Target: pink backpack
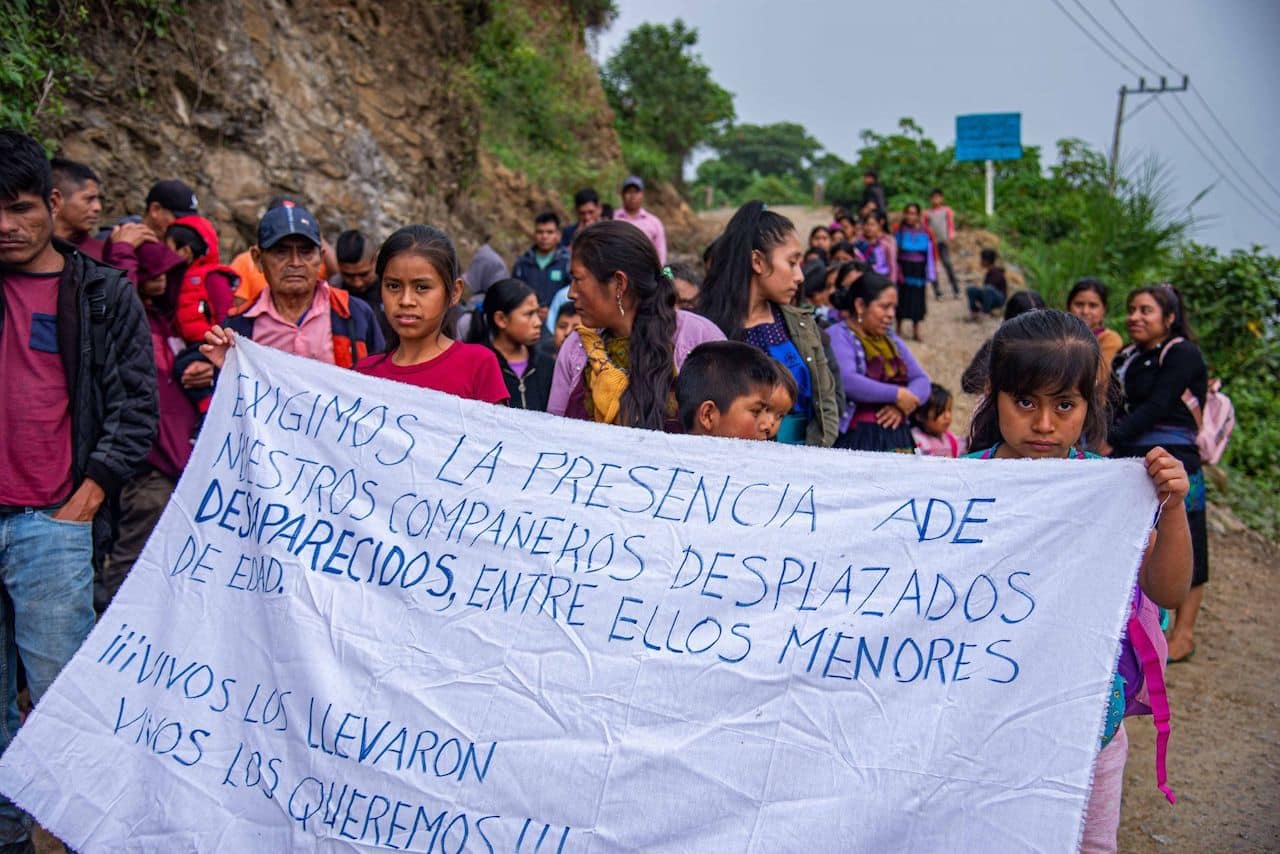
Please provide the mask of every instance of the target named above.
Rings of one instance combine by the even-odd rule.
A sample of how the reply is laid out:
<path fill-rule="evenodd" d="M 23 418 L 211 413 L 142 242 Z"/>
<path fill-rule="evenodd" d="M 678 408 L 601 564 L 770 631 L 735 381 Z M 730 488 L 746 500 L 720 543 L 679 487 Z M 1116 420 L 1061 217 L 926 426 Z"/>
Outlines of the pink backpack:
<path fill-rule="evenodd" d="M 1210 381 L 1203 409 L 1199 406 L 1193 395 L 1184 394 L 1184 404 L 1189 397 L 1192 402 L 1187 404 L 1197 422 L 1198 430 L 1196 442 L 1202 462 L 1208 464 L 1217 464 L 1222 457 L 1235 426 L 1235 416 L 1233 403 L 1228 396 L 1221 392 L 1221 380 L 1214 379 Z"/>
<path fill-rule="evenodd" d="M 1157 786 L 1171 804 L 1176 803 L 1176 797 L 1167 782 L 1167 750 L 1171 729 L 1171 713 L 1164 679 L 1168 652 L 1167 642 L 1162 630 L 1160 608 L 1135 585 L 1134 595 L 1127 624 L 1125 639 L 1136 659 L 1137 673 L 1126 673 L 1129 669 L 1122 659 L 1119 672 L 1126 675 L 1125 717 L 1151 714 L 1157 732 L 1155 757 Z"/>

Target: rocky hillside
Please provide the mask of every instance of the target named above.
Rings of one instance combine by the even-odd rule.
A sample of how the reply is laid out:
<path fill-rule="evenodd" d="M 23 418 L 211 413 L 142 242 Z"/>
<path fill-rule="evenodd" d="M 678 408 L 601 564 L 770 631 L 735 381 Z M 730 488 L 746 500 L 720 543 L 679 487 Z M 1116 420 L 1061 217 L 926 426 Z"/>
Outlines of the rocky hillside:
<path fill-rule="evenodd" d="M 545 0 L 307 0 L 211 0 L 186 4 L 160 36 L 108 11 L 112 4 L 93 4 L 93 23 L 79 34 L 89 74 L 66 94 L 66 110 L 50 130 L 65 155 L 92 164 L 104 177 L 109 217 L 139 210 L 148 185 L 159 178 L 180 177 L 193 185 L 227 245 L 237 249 L 250 239 L 268 197 L 286 191 L 307 200 L 331 237 L 337 228 L 357 224 L 380 236 L 404 222 L 421 221 L 442 225 L 455 235 L 465 256 L 489 233 L 508 251 L 525 242 L 533 213 L 550 206 L 562 210 L 576 188 L 589 183 L 611 191 L 625 172 L 612 119 L 571 3 Z M 539 138 L 540 121 L 558 135 Z"/>

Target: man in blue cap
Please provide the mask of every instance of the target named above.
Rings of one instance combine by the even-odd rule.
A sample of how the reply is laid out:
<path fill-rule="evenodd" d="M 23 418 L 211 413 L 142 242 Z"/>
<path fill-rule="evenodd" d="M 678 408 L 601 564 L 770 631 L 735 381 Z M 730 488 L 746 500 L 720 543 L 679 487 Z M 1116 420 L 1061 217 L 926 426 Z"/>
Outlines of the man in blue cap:
<path fill-rule="evenodd" d="M 614 212 L 613 219 L 629 222 L 641 230 L 652 242 L 663 265 L 667 264 L 667 248 L 663 223 L 657 216 L 644 209 L 644 182 L 639 176 L 628 176 L 622 186 L 623 209 Z"/>
<path fill-rule="evenodd" d="M 352 300 L 348 291 L 332 287 L 321 278 L 322 242 L 317 220 L 302 206 L 282 206 L 269 210 L 259 223 L 257 245 L 250 250 L 253 261 L 268 285 L 246 310 L 227 319 L 226 328 L 253 341 L 300 356 L 350 368 L 366 356 L 385 350 L 385 341 L 371 307 L 361 299 Z M 226 348 L 215 346 L 204 351 L 219 368 Z M 224 332 L 216 328 L 210 334 L 221 341 Z"/>

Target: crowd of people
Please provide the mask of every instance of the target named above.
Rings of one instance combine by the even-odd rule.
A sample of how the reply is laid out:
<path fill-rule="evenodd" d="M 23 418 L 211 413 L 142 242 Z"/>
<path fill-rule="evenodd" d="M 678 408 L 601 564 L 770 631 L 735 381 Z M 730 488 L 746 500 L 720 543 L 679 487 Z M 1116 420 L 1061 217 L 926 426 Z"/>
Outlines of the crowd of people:
<path fill-rule="evenodd" d="M 511 266 L 486 243 L 463 272 L 450 235 L 430 225 L 406 225 L 380 241 L 354 228 L 329 243 L 303 200 L 281 196 L 268 202 L 252 247 L 224 265 L 216 231 L 188 184 L 159 180 L 145 197 L 143 212 L 99 231 L 102 183 L 90 166 L 47 156 L 35 139 L 3 130 L 0 139 L 0 569 L 4 660 L 21 661 L 33 703 L 71 657 L 133 565 L 183 471 L 228 350 L 238 336 L 309 359 L 470 399 L 625 427 L 876 452 L 909 452 L 951 457 L 1047 459 L 1106 455 L 1143 458 L 1163 506 L 1134 597 L 1155 644 L 1166 642 L 1150 613 L 1176 608 L 1167 658 L 1188 659 L 1208 568 L 1203 479 L 1195 439 L 1208 376 L 1177 289 L 1165 284 L 1140 288 L 1127 295 L 1129 344 L 1103 325 L 1109 291 L 1099 279 L 1081 279 L 1061 312 L 1027 290 L 1011 294 L 995 251 L 983 250 L 984 281 L 964 289 L 973 317 L 1004 316 L 966 373 L 963 390 L 982 395 L 966 436 L 952 433 L 952 393 L 932 379 L 902 336 L 905 321 L 919 342 L 932 288 L 934 301 L 962 294 L 951 260 L 956 218 L 937 189 L 926 207 L 908 203 L 892 225 L 876 175 L 868 172 L 862 206 L 810 231 L 807 247 L 791 220 L 755 201 L 739 209 L 697 262 L 670 262 L 663 222 L 644 208 L 644 182 L 631 176 L 621 186 L 621 207 L 612 211 L 591 188 L 574 196 L 575 222 L 566 225 L 550 210 L 532 221 L 532 244 Z M 1127 637 L 1089 807 L 1086 847 L 1114 851 L 1127 742 L 1121 722 L 1139 686 L 1159 716 L 1163 684 Z M 6 799 L 0 802 L 0 843 L 24 844 L 30 820 Z M 6 710 L 0 750 L 18 727 L 17 674 L 11 665 L 0 688 Z"/>

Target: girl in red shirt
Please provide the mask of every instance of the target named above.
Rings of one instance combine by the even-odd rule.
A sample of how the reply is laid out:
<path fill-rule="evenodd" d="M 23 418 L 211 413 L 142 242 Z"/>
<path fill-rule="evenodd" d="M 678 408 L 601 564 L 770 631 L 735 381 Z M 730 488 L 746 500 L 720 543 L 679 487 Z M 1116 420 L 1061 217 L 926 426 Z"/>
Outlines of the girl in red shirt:
<path fill-rule="evenodd" d="M 446 333 L 445 320 L 451 308 L 458 304 L 463 284 L 454 245 L 443 231 L 427 225 L 408 225 L 394 232 L 381 247 L 376 262 L 376 272 L 381 281 L 382 299 L 391 332 L 388 352 L 364 358 L 355 367 L 362 374 L 385 378 L 489 403 L 505 403 L 510 397 L 496 357 L 488 347 L 455 341 Z"/>

